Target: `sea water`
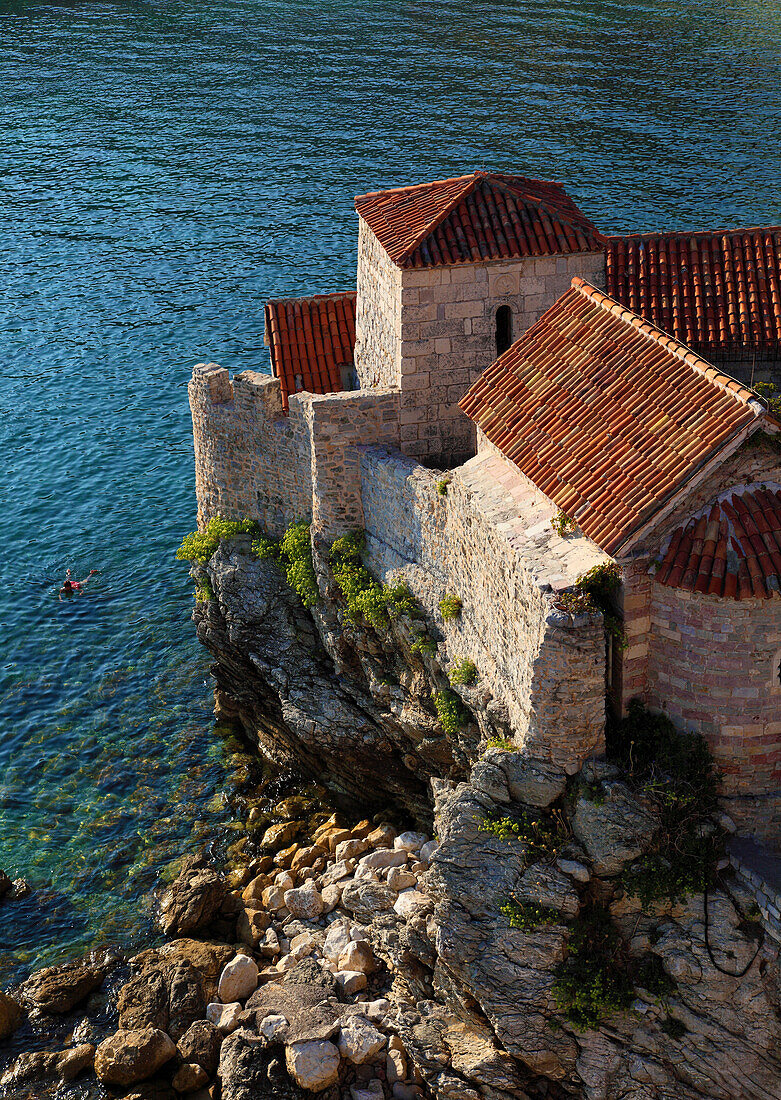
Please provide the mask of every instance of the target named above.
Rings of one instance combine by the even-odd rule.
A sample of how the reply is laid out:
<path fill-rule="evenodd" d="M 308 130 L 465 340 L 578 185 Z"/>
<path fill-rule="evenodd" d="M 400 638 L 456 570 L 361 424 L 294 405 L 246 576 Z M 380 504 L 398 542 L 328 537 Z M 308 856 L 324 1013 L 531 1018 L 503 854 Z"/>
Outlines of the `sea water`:
<path fill-rule="evenodd" d="M 486 168 L 561 180 L 585 212 L 605 231 L 781 223 L 779 131 L 781 20 L 777 6 L 760 3 L 493 0 L 290 2 L 248 0 L 25 3 L 0 1 L 0 508 L 0 868 L 33 884 L 32 896 L 0 908 L 0 981 L 95 944 L 134 945 L 150 934 L 150 890 L 180 856 L 203 843 L 221 849 L 237 836 L 233 795 L 246 763 L 237 742 L 214 728 L 207 659 L 193 638 L 191 582 L 173 555 L 183 533 L 194 527 L 193 457 L 185 384 L 196 361 L 217 361 L 232 370 L 267 369 L 262 309 L 266 297 L 321 292 L 354 286 L 356 223 L 351 197 L 361 192 Z M 98 569 L 82 595 L 60 602 L 57 591 L 68 566 L 79 577 Z"/>

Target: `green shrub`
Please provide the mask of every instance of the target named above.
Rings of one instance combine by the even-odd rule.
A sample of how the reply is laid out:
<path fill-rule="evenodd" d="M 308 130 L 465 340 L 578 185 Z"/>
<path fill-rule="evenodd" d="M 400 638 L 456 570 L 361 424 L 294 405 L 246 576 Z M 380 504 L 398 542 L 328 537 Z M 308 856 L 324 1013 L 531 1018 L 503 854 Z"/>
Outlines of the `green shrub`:
<path fill-rule="evenodd" d="M 176 554 L 177 559 L 206 564 L 217 549 L 221 541 L 243 534 L 256 534 L 259 530 L 257 522 L 247 518 L 237 521 L 226 520 L 218 515 L 209 520 L 203 532 L 193 532 L 185 536 Z"/>
<path fill-rule="evenodd" d="M 470 715 L 468 711 L 464 706 L 457 694 L 449 690 L 435 692 L 433 699 L 439 721 L 445 733 L 451 736 L 456 734 L 467 725 Z"/>
<path fill-rule="evenodd" d="M 594 906 L 583 911 L 571 927 L 566 959 L 556 968 L 553 993 L 557 1006 L 574 1026 L 583 1030 L 596 1027 L 606 1015 L 627 1008 L 633 999 L 633 988 L 626 971 L 626 959 L 623 944 L 605 909 Z"/>
<path fill-rule="evenodd" d="M 467 658 L 455 662 L 448 675 L 449 680 L 451 684 L 471 685 L 475 683 L 478 677 L 477 667 L 473 661 Z"/>
<path fill-rule="evenodd" d="M 450 476 L 446 476 L 436 482 L 436 487 L 437 491 L 440 496 L 446 496 L 448 491 L 448 487 L 452 480 Z"/>
<path fill-rule="evenodd" d="M 621 881 L 628 893 L 639 898 L 644 908 L 656 900 L 684 900 L 689 894 L 701 892 L 713 882 L 716 864 L 723 850 L 723 833 L 713 825 L 711 818 L 716 811 L 719 780 L 709 749 L 701 737 L 693 734 L 681 734 L 667 717 L 650 713 L 637 703 L 632 703 L 626 718 L 610 727 L 608 733 L 608 753 L 627 770 L 629 783 L 654 805 L 660 819 L 660 825 L 646 854 L 622 873 Z"/>
<path fill-rule="evenodd" d="M 551 526 L 558 535 L 563 538 L 577 530 L 577 524 L 575 520 L 569 516 L 564 511 L 559 510 L 556 515 L 551 518 Z"/>
<path fill-rule="evenodd" d="M 526 932 L 531 931 L 542 925 L 549 925 L 561 923 L 561 917 L 557 911 L 547 907 L 518 901 L 513 897 L 500 906 L 500 912 L 505 916 L 510 927 Z"/>
<path fill-rule="evenodd" d="M 462 611 L 462 601 L 457 595 L 451 594 L 446 594 L 444 598 L 439 603 L 439 607 L 442 617 L 446 621 L 451 620 L 457 617 Z"/>
<path fill-rule="evenodd" d="M 508 752 L 512 751 L 516 751 L 516 747 L 509 739 L 498 737 L 487 739 L 486 749 L 494 749 Z"/>
<path fill-rule="evenodd" d="M 775 384 L 771 382 L 761 382 L 754 385 L 754 390 L 767 404 L 769 412 L 776 417 L 781 417 L 781 397 Z"/>
<path fill-rule="evenodd" d="M 196 583 L 194 595 L 196 603 L 207 602 L 215 597 L 211 582 L 206 578 L 201 578 Z"/>
<path fill-rule="evenodd" d="M 290 525 L 278 541 L 262 535 L 252 542 L 253 553 L 261 560 L 274 560 L 283 571 L 287 582 L 297 593 L 305 607 L 312 607 L 319 598 L 319 593 L 312 555 L 310 524 L 303 519 Z"/>
<path fill-rule="evenodd" d="M 365 546 L 365 534 L 361 531 L 355 531 L 338 539 L 332 544 L 329 556 L 332 572 L 346 602 L 348 619 L 357 625 L 362 619 L 376 629 L 386 629 L 391 620 L 406 614 L 412 617 L 417 613 L 417 606 L 406 584 L 382 585 L 376 581 L 362 563 L 362 556 Z"/>
<path fill-rule="evenodd" d="M 434 656 L 437 652 L 437 646 L 435 641 L 424 631 L 418 633 L 415 639 L 410 646 L 410 651 L 414 654 L 418 654 L 425 653 Z"/>
<path fill-rule="evenodd" d="M 480 829 L 500 839 L 522 843 L 525 848 L 524 858 L 528 865 L 542 859 L 552 859 L 569 839 L 567 828 L 560 814 L 556 811 L 550 816 L 533 817 L 530 813 L 522 812 L 516 816 L 508 816 L 500 817 L 488 816 L 480 822 Z"/>
<path fill-rule="evenodd" d="M 574 588 L 560 594 L 557 599 L 573 614 L 594 611 L 602 611 L 605 628 L 619 643 L 622 648 L 626 648 L 627 643 L 622 621 L 615 611 L 614 604 L 614 597 L 622 582 L 621 568 L 614 562 L 605 562 L 595 566 L 591 569 L 578 577 Z"/>

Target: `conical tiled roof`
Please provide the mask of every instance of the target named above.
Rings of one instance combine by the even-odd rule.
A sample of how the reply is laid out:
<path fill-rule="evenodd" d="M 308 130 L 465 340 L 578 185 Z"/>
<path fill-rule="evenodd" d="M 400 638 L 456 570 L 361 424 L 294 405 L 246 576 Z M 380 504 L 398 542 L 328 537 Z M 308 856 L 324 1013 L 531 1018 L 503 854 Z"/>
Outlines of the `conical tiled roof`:
<path fill-rule="evenodd" d="M 560 184 L 505 174 L 476 171 L 466 176 L 358 196 L 354 205 L 396 265 L 406 268 L 421 268 L 462 263 L 603 250 L 605 239 L 568 196 Z"/>

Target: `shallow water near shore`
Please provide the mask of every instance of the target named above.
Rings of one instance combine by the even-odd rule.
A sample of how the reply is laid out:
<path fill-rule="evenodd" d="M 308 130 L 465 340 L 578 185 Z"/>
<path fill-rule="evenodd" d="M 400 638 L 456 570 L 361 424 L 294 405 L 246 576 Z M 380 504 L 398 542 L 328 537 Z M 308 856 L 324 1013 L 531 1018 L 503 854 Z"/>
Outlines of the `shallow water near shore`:
<path fill-rule="evenodd" d="M 96 943 L 140 944 L 150 933 L 150 889 L 172 861 L 205 842 L 219 852 L 236 837 L 234 792 L 245 777 L 240 744 L 214 729 L 208 667 L 189 620 L 193 587 L 173 552 L 194 521 L 193 453 L 185 384 L 194 361 L 217 361 L 233 370 L 266 368 L 262 302 L 271 295 L 324 292 L 354 284 L 356 222 L 351 197 L 361 191 L 492 167 L 562 180 L 587 214 L 605 231 L 781 223 L 779 124 L 780 13 L 755 3 L 609 3 L 575 0 L 561 9 L 528 0 L 485 7 L 466 0 L 398 5 L 217 0 L 210 4 L 127 2 L 2 3 L 0 13 L 3 141 L 0 156 L 4 222 L 0 240 L 0 424 L 4 551 L 0 565 L 0 867 L 33 883 L 32 897 L 0 908 L 0 983 Z M 57 593 L 65 568 L 100 570 L 82 595 L 61 603 Z"/>

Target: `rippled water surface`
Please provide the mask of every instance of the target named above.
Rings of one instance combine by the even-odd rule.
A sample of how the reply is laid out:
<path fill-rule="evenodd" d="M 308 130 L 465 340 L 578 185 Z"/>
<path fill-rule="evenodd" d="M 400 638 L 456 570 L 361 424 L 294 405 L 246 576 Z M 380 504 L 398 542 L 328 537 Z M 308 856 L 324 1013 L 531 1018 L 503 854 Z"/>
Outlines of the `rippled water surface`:
<path fill-rule="evenodd" d="M 347 288 L 354 280 L 356 222 L 350 198 L 361 191 L 486 167 L 561 179 L 599 227 L 610 230 L 781 222 L 779 127 L 781 20 L 777 5 L 705 1 L 632 3 L 444 0 L 440 2 L 213 0 L 210 4 L 125 2 L 10 3 L 0 0 L 0 189 L 0 416 L 3 552 L 0 561 L 0 868 L 29 878 L 37 890 L 26 902 L 4 907 L 0 921 L 0 978 L 92 942 L 139 940 L 147 928 L 147 895 L 161 870 L 194 841 L 226 837 L 236 746 L 214 734 L 205 656 L 198 650 L 189 620 L 191 585 L 173 554 L 194 513 L 191 436 L 185 385 L 193 361 L 213 359 L 233 369 L 264 366 L 262 306 L 267 295 Z M 57 587 L 65 568 L 101 571 L 83 597 L 60 603 Z"/>

